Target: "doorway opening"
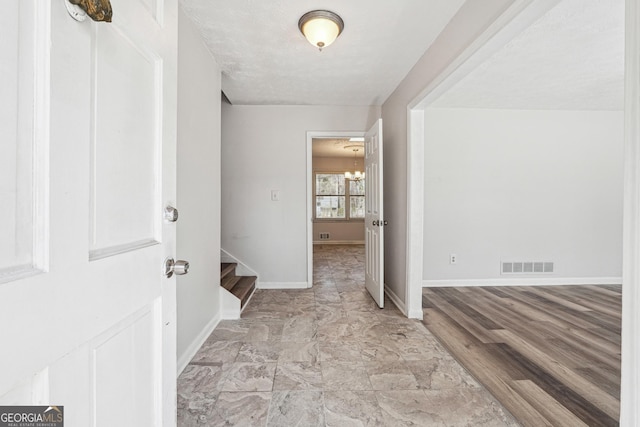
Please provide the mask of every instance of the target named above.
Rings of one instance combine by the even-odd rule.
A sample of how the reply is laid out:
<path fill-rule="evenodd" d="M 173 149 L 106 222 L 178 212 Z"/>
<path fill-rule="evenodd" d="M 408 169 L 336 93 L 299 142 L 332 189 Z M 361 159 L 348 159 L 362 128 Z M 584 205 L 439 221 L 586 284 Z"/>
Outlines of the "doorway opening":
<path fill-rule="evenodd" d="M 309 234 L 308 239 L 309 271 L 308 281 L 310 285 L 327 281 L 336 274 L 342 290 L 364 290 L 365 201 L 364 132 L 350 132 L 348 133 L 313 133 L 308 136 L 308 152 L 309 156 L 308 175 Z"/>
<path fill-rule="evenodd" d="M 313 266 L 314 220 L 317 216 L 324 220 L 323 215 L 335 215 L 344 217 L 343 221 L 352 216 L 359 216 L 364 205 L 363 221 L 365 248 L 365 288 L 380 309 L 384 307 L 384 227 L 388 222 L 384 220 L 383 175 L 383 136 L 382 119 L 378 118 L 368 132 L 330 133 L 307 132 L 307 195 L 308 218 L 307 239 L 308 285 L 313 286 Z M 316 180 L 313 165 L 313 153 L 314 139 L 340 138 L 348 141 L 333 142 L 333 146 L 338 146 L 343 154 L 349 148 L 354 154 L 354 168 L 359 169 L 357 165 L 358 149 L 354 151 L 361 142 L 364 153 L 364 171 L 354 171 L 336 172 L 332 177 L 324 172 L 317 184 L 318 189 L 329 188 L 331 194 L 315 194 Z M 344 180 L 343 186 L 345 195 L 331 193 L 339 190 L 339 184 L 332 184 L 332 179 L 339 182 Z M 346 195 L 349 190 L 353 193 L 350 197 L 349 206 L 346 205 Z M 341 199 L 344 212 L 341 211 L 340 204 Z M 361 185 L 361 180 L 365 182 L 365 186 Z M 366 177 L 362 176 L 366 170 Z"/>

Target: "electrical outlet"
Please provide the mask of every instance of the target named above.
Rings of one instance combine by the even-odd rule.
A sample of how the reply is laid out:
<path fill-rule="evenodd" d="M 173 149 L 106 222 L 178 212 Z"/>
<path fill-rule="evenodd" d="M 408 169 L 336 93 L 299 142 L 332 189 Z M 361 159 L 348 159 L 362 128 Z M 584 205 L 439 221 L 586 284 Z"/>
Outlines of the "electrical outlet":
<path fill-rule="evenodd" d="M 455 254 L 450 254 L 450 258 L 449 261 L 451 265 L 452 263 L 452 265 L 457 263 L 457 255 Z"/>

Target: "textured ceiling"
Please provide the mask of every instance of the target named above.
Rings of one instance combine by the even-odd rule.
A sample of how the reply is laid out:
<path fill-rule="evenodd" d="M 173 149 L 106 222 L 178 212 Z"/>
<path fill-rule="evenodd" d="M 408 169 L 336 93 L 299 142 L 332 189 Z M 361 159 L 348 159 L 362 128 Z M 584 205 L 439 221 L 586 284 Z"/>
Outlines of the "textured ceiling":
<path fill-rule="evenodd" d="M 622 110 L 624 101 L 624 0 L 564 0 L 501 49 L 432 104 L 437 107 L 597 110 Z"/>
<path fill-rule="evenodd" d="M 181 6 L 203 35 L 207 45 L 221 67 L 223 91 L 230 101 L 237 104 L 381 105 L 402 80 L 461 6 L 464 0 L 314 0 L 180 0 Z M 315 9 L 327 9 L 338 13 L 345 22 L 345 29 L 335 43 L 320 52 L 306 41 L 297 28 L 298 19 L 306 12 Z"/>

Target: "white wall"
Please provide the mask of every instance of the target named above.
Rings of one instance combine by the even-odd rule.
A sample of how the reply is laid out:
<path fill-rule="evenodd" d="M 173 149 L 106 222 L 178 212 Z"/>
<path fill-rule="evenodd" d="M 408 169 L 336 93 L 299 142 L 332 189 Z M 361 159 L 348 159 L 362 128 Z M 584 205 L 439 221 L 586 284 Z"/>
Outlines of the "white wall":
<path fill-rule="evenodd" d="M 384 155 L 384 195 L 384 213 L 389 225 L 385 227 L 385 285 L 403 301 L 406 301 L 407 191 L 407 106 L 468 46 L 511 4 L 514 0 L 485 0 L 481 1 L 469 0 L 462 7 L 435 41 L 382 106 Z"/>
<path fill-rule="evenodd" d="M 455 279 L 458 284 L 465 280 L 502 279 L 516 282 L 526 276 L 500 276 L 500 261 L 554 261 L 556 273 L 532 276 L 542 283 L 547 278 L 583 278 L 610 283 L 612 277 L 620 284 L 622 251 L 623 114 L 613 111 L 539 111 L 472 109 L 427 109 L 425 116 L 425 164 L 424 277 L 426 284 Z M 457 264 L 449 264 L 450 253 L 457 254 Z"/>
<path fill-rule="evenodd" d="M 360 243 L 364 244 L 364 235 L 365 231 L 364 224 L 364 220 L 357 220 L 329 221 L 325 220 L 315 221 L 313 225 L 313 239 L 315 243 Z M 354 157 L 314 157 L 312 161 L 313 172 L 338 172 L 343 173 L 347 171 L 354 171 Z M 357 164 L 357 170 L 364 171 L 364 157 L 358 157 Z M 331 235 L 329 240 L 320 240 L 320 233 L 327 232 Z"/>
<path fill-rule="evenodd" d="M 180 9 L 179 20 L 178 91 L 178 199 L 179 219 L 177 223 L 177 258 L 189 260 L 191 268 L 186 276 L 178 276 L 177 291 L 177 340 L 178 366 L 186 364 L 215 324 L 220 312 L 219 286 L 220 280 L 220 195 L 221 93 L 221 74 L 218 66 L 191 22 Z"/>
<path fill-rule="evenodd" d="M 311 219 L 307 217 L 306 172 L 307 163 L 306 131 L 365 131 L 380 115 L 378 107 L 303 106 L 234 106 L 224 103 L 222 109 L 222 232 L 222 248 L 258 273 L 260 282 L 274 286 L 307 286 L 307 225 Z M 280 201 L 271 201 L 271 190 L 280 190 Z"/>

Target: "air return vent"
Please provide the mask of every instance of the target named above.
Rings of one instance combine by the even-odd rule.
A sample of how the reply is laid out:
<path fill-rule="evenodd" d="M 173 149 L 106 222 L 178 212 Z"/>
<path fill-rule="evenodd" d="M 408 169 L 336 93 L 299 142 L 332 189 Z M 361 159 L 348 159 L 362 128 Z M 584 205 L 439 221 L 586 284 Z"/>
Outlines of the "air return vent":
<path fill-rule="evenodd" d="M 517 261 L 515 262 L 502 262 L 501 267 L 501 274 L 545 274 L 554 272 L 554 262 L 532 261 Z"/>

